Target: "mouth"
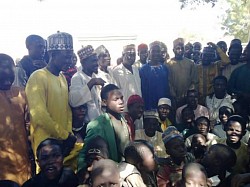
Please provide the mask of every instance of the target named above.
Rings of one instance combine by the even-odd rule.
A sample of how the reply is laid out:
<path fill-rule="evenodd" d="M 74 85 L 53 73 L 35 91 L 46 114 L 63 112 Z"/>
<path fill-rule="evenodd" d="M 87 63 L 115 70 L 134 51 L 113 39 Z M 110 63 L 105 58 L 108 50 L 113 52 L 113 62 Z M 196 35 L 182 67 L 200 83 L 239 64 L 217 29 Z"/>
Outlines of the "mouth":
<path fill-rule="evenodd" d="M 56 174 L 57 170 L 55 166 L 48 166 L 45 171 L 47 175 L 51 176 L 52 174 L 52 176 Z"/>

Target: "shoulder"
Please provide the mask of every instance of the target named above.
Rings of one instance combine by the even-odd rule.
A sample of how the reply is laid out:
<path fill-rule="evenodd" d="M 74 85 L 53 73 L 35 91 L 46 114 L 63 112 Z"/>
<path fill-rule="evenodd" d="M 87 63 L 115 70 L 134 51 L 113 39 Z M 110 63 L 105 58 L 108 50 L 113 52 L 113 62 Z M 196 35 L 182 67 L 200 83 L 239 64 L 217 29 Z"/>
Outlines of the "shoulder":
<path fill-rule="evenodd" d="M 110 120 L 108 116 L 109 115 L 105 113 L 101 115 L 94 120 L 89 122 L 87 126 L 87 129 L 100 128 L 98 129 L 102 128 L 102 126 L 108 122 L 110 122 Z"/>

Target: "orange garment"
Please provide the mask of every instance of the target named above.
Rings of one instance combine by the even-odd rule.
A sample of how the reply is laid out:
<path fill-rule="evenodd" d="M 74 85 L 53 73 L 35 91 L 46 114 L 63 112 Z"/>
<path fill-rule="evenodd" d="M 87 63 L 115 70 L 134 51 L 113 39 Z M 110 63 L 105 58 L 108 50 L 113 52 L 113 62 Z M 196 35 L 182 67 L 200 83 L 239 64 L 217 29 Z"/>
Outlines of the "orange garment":
<path fill-rule="evenodd" d="M 17 87 L 13 87 L 9 90 L 0 90 L 0 152 L 0 180 L 11 180 L 16 182 L 21 185 L 31 177 L 31 171 L 30 162 L 28 154 L 28 141 L 27 134 L 25 128 L 25 119 L 26 109 L 27 109 L 25 92 Z"/>

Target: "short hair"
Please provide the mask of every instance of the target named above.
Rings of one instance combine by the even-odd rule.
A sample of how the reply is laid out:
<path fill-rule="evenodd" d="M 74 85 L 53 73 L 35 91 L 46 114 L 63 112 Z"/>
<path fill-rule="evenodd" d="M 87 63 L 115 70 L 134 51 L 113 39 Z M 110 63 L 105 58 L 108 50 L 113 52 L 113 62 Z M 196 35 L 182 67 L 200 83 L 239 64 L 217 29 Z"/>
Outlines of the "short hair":
<path fill-rule="evenodd" d="M 228 111 L 230 116 L 233 115 L 233 109 L 227 106 L 221 106 L 219 109 L 219 114 L 223 112 L 224 114 L 226 110 L 227 111 Z"/>
<path fill-rule="evenodd" d="M 154 151 L 153 148 L 147 141 L 143 140 L 136 140 L 127 145 L 124 151 L 124 155 L 126 162 L 131 163 L 129 164 L 135 165 L 143 162 L 143 157 L 145 154 L 143 150 L 144 147 L 148 148 L 154 155 Z"/>
<path fill-rule="evenodd" d="M 101 93 L 100 93 L 102 101 L 103 100 L 107 100 L 108 98 L 109 91 L 110 92 L 114 90 L 119 90 L 119 89 L 116 85 L 112 84 L 109 84 L 105 86 L 101 89 Z"/>
<path fill-rule="evenodd" d="M 210 121 L 207 117 L 203 116 L 198 117 L 195 121 L 195 126 L 197 127 L 201 121 L 205 120 L 207 122 L 207 126 L 210 127 Z"/>
<path fill-rule="evenodd" d="M 186 174 L 189 173 L 190 170 L 196 172 L 200 171 L 200 172 L 204 173 L 204 174 L 206 177 L 207 179 L 207 173 L 205 169 L 201 164 L 197 163 L 187 163 L 189 164 L 185 164 L 182 171 L 182 179 L 185 179 L 186 178 Z"/>
<path fill-rule="evenodd" d="M 227 122 L 225 126 L 225 128 L 229 128 L 228 127 L 231 123 L 232 122 L 237 122 L 241 125 L 242 131 L 245 131 L 246 130 L 246 126 L 247 122 L 246 121 L 242 116 L 238 115 L 233 115 L 229 117 Z"/>
<path fill-rule="evenodd" d="M 215 158 L 220 161 L 224 161 L 222 162 L 221 162 L 226 170 L 230 170 L 236 163 L 237 157 L 235 153 L 229 146 L 222 144 L 215 144 L 210 146 L 209 151 L 212 151 L 214 155 Z"/>
<path fill-rule="evenodd" d="M 226 45 L 227 48 L 227 43 L 224 41 L 221 41 L 217 42 L 218 47 L 219 46 L 222 45 Z"/>
<path fill-rule="evenodd" d="M 37 35 L 30 35 L 26 38 L 25 42 L 26 46 L 27 49 L 31 43 L 32 44 L 35 40 L 39 39 L 44 40 L 41 36 Z"/>
<path fill-rule="evenodd" d="M 12 59 L 13 58 L 8 55 L 3 53 L 0 53 L 0 63 L 4 61 L 7 61 L 10 62 L 14 67 L 15 63 L 14 65 L 14 60 Z"/>
<path fill-rule="evenodd" d="M 215 84 L 215 81 L 218 80 L 223 80 L 227 86 L 228 79 L 227 81 L 227 78 L 225 76 L 219 75 L 220 76 L 216 76 L 213 80 L 213 84 Z"/>
<path fill-rule="evenodd" d="M 39 159 L 39 154 L 41 149 L 45 146 L 50 145 L 55 145 L 59 146 L 60 150 L 61 148 L 61 152 L 63 155 L 63 142 L 60 140 L 52 138 L 48 138 L 44 140 L 38 145 L 36 152 L 37 159 L 38 157 Z"/>
<path fill-rule="evenodd" d="M 188 97 L 190 93 L 195 93 L 197 96 L 198 97 L 199 95 L 198 91 L 194 89 L 189 89 L 188 91 L 187 89 L 186 97 Z"/>
<path fill-rule="evenodd" d="M 188 111 L 192 112 L 193 114 L 194 115 L 195 115 L 194 112 L 190 107 L 187 106 L 183 108 L 181 112 L 181 116 L 183 116 L 184 113 Z"/>

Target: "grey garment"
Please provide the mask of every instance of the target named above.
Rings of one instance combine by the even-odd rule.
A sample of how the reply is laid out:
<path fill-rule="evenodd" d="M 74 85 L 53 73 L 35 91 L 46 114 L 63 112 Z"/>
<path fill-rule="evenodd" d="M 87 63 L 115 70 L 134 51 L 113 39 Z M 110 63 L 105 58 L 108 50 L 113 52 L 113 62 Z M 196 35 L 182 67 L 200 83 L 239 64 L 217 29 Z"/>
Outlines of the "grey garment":
<path fill-rule="evenodd" d="M 15 67 L 15 79 L 13 83 L 14 86 L 16 86 L 25 88 L 28 80 L 28 75 L 27 77 L 25 70 L 22 68 L 21 64 L 20 65 Z"/>

